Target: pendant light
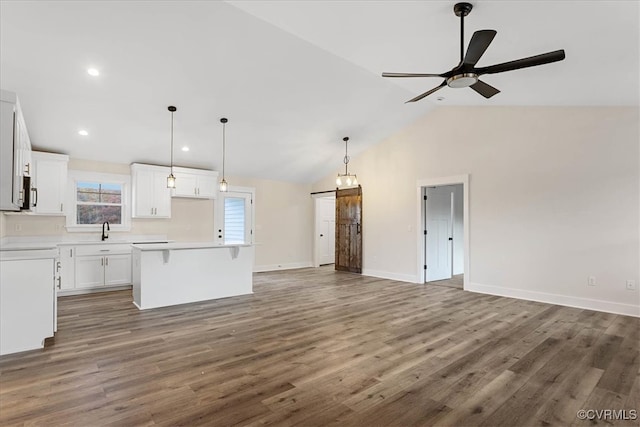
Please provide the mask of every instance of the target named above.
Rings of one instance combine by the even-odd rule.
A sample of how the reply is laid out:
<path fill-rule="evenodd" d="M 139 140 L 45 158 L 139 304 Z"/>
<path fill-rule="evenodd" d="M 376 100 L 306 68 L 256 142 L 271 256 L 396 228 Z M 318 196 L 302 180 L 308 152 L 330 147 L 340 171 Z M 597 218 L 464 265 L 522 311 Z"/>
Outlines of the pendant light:
<path fill-rule="evenodd" d="M 174 112 L 177 110 L 175 106 L 169 106 L 168 109 L 171 113 L 171 152 L 170 159 L 171 157 L 170 168 L 170 174 L 167 178 L 167 188 L 175 188 L 176 184 L 176 179 L 173 173 L 173 139 L 174 117 Z"/>
<path fill-rule="evenodd" d="M 348 171 L 348 165 L 350 158 L 348 155 L 348 143 L 349 137 L 344 137 L 343 140 L 345 143 L 345 155 L 343 161 L 345 165 L 345 173 L 343 174 L 338 173 L 336 180 L 336 185 L 339 187 L 346 187 L 359 186 L 356 174 L 351 175 Z"/>
<path fill-rule="evenodd" d="M 219 184 L 219 188 L 221 192 L 228 192 L 228 184 L 225 178 L 225 153 L 226 145 L 225 136 L 226 138 L 225 131 L 226 123 L 228 122 L 228 118 L 221 118 L 220 121 L 222 124 L 222 139 L 223 143 L 222 170 L 222 178 Z"/>

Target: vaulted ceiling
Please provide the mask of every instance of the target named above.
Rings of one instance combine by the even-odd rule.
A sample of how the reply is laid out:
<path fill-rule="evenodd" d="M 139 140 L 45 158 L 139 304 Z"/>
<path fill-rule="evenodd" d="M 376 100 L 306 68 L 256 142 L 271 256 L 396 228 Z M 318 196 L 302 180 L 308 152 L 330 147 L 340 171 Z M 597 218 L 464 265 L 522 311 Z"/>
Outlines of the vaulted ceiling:
<path fill-rule="evenodd" d="M 482 78 L 503 91 L 488 101 L 469 89 L 444 89 L 437 93 L 445 99 L 428 98 L 408 105 L 403 102 L 441 82 L 437 79 L 383 79 L 382 71 L 440 73 L 451 69 L 459 60 L 459 19 L 452 12 L 454 1 L 147 1 L 125 2 L 89 1 L 46 2 L 6 1 L 0 2 L 0 87 L 19 94 L 33 146 L 41 149 L 67 153 L 73 157 L 121 163 L 140 162 L 168 164 L 170 116 L 166 106 L 175 105 L 176 164 L 217 169 L 221 166 L 221 117 L 227 117 L 227 174 L 310 183 L 341 166 L 344 152 L 343 136 L 350 136 L 350 153 L 355 155 L 441 105 L 639 105 L 639 7 L 637 1 L 474 1 L 474 9 L 465 21 L 465 46 L 475 29 L 495 29 L 499 33 L 478 64 L 483 66 L 564 48 L 566 61 Z M 98 68 L 100 77 L 88 76 L 88 67 Z M 78 136 L 78 129 L 87 129 L 89 136 Z"/>

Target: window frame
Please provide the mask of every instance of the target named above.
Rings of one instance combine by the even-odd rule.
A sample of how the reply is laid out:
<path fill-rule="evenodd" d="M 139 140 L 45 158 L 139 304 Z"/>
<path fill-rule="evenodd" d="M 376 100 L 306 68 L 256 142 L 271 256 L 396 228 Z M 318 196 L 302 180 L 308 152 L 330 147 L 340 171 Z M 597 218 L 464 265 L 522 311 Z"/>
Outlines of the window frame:
<path fill-rule="evenodd" d="M 68 177 L 68 182 L 66 218 L 66 229 L 70 232 L 93 232 L 102 230 L 102 224 L 77 224 L 77 184 L 80 182 L 92 182 L 104 184 L 114 184 L 121 185 L 122 191 L 121 199 L 122 201 L 122 224 L 110 224 L 110 231 L 130 231 L 131 227 L 131 179 L 130 175 L 106 173 L 100 173 L 85 171 L 69 170 Z"/>

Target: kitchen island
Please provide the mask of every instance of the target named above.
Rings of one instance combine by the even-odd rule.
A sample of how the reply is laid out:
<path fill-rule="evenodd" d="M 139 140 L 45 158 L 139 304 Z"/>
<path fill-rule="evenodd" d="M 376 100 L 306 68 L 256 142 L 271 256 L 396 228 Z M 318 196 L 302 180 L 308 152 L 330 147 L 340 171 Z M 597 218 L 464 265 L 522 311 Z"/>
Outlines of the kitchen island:
<path fill-rule="evenodd" d="M 153 243 L 151 244 L 133 244 L 132 262 L 133 272 L 133 302 L 139 310 L 189 303 L 252 293 L 252 275 L 254 255 L 253 245 L 220 245 L 216 243 Z"/>

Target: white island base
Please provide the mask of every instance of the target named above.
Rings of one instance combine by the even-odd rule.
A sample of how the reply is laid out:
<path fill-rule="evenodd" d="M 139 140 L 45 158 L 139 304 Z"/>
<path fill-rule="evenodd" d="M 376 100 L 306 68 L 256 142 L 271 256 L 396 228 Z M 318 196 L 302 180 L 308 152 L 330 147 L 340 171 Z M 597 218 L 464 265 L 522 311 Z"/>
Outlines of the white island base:
<path fill-rule="evenodd" d="M 141 310 L 175 305 L 248 294 L 252 293 L 252 276 L 254 249 L 252 245 L 221 245 L 201 243 L 161 243 L 157 244 L 134 244 L 132 253 L 133 269 L 133 302 Z"/>

